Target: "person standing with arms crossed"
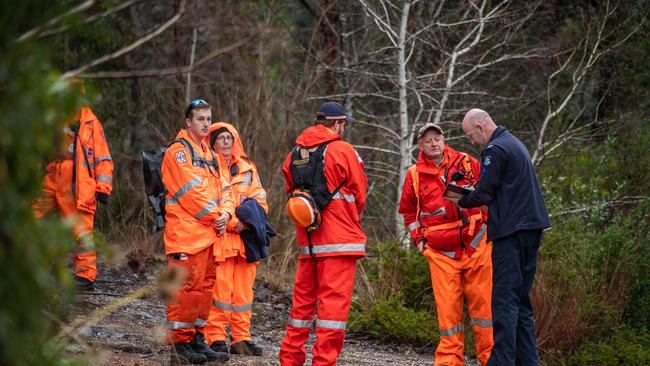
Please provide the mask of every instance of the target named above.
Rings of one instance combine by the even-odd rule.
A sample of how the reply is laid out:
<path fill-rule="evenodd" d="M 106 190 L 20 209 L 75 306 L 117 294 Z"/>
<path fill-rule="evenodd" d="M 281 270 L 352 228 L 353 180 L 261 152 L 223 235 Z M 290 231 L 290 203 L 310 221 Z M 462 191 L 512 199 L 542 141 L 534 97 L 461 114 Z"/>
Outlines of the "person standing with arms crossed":
<path fill-rule="evenodd" d="M 168 267 L 180 268 L 186 274 L 175 299 L 168 302 L 167 314 L 168 342 L 172 343 L 175 352 L 171 357 L 173 362 L 200 364 L 210 361 L 228 361 L 228 353 L 215 352 L 209 348 L 205 340 L 205 327 L 212 304 L 212 291 L 216 277 L 216 264 L 213 252 L 213 245 L 220 245 L 228 222 L 234 215 L 234 206 L 231 194 L 232 189 L 224 176 L 220 174 L 216 157 L 206 143 L 211 123 L 211 106 L 203 99 L 192 100 L 186 110 L 185 119 L 186 128 L 181 129 L 165 153 L 161 170 L 163 183 L 167 191 L 165 199 L 165 214 L 166 224 L 164 234 L 165 252 L 168 258 Z"/>
<path fill-rule="evenodd" d="M 487 365 L 491 366 L 522 365 L 539 365 L 539 357 L 536 345 L 536 332 L 530 295 L 536 270 L 537 254 L 541 241 L 543 229 L 549 228 L 551 224 L 529 153 L 524 144 L 502 126 L 497 126 L 485 111 L 478 109 L 470 109 L 463 119 L 462 128 L 472 144 L 484 147 L 481 153 L 481 175 L 476 190 L 464 196 L 458 196 L 458 207 L 469 208 L 488 204 L 488 239 L 493 242 L 492 256 L 493 276 L 492 311 L 494 334 L 494 346 Z"/>
<path fill-rule="evenodd" d="M 292 309 L 287 322 L 285 336 L 280 347 L 279 358 L 282 366 L 304 365 L 306 359 L 305 344 L 309 336 L 316 312 L 315 330 L 317 338 L 312 350 L 312 366 L 335 365 L 342 348 L 352 296 L 357 260 L 365 256 L 366 237 L 361 225 L 360 217 L 366 202 L 367 179 L 363 171 L 363 162 L 353 147 L 341 139 L 347 122 L 354 122 L 353 118 L 346 114 L 342 105 L 333 101 L 322 104 L 316 116 L 315 125 L 304 130 L 296 140 L 296 145 L 286 158 L 282 170 L 286 180 L 286 188 L 289 195 L 288 208 L 296 188 L 310 194 L 297 197 L 298 200 L 318 202 L 318 209 L 307 213 L 306 218 L 316 213 L 323 218 L 314 231 L 308 231 L 296 221 L 296 234 L 299 256 L 294 285 Z"/>

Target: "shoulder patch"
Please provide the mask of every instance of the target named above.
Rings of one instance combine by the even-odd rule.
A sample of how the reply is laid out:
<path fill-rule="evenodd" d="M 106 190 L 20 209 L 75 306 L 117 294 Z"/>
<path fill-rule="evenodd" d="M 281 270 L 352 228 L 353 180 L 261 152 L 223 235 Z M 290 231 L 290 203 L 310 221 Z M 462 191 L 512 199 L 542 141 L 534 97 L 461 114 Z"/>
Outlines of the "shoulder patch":
<path fill-rule="evenodd" d="M 182 150 L 174 153 L 175 154 L 175 158 L 178 164 L 183 164 L 188 162 L 187 157 L 184 150 L 183 152 Z"/>
<path fill-rule="evenodd" d="M 487 156 L 483 159 L 483 165 L 486 167 L 490 165 L 491 163 L 491 156 L 489 155 Z"/>

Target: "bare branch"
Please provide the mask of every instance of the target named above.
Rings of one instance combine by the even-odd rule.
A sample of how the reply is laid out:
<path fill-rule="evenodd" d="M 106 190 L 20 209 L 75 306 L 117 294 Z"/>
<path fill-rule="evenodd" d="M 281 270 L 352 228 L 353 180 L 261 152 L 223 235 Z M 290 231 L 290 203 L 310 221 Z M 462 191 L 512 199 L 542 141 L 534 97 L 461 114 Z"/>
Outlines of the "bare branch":
<path fill-rule="evenodd" d="M 223 48 L 216 49 L 196 62 L 192 67 L 188 66 L 176 67 L 163 69 L 128 71 L 109 71 L 90 73 L 77 74 L 76 77 L 83 78 L 124 78 L 147 77 L 155 77 L 179 74 L 184 74 L 194 70 L 203 64 L 223 54 L 227 53 L 248 43 L 256 36 L 254 34 Z"/>
<path fill-rule="evenodd" d="M 101 13 L 90 16 L 84 19 L 81 23 L 83 25 L 89 24 L 127 8 L 143 0 L 128 0 L 116 6 L 107 9 Z M 70 25 L 66 25 L 53 29 L 44 31 L 40 33 L 38 38 L 43 38 L 65 32 L 70 29 Z"/>
<path fill-rule="evenodd" d="M 372 146 L 360 145 L 353 145 L 354 148 L 359 149 L 382 152 L 392 154 L 397 156 L 401 156 L 399 152 L 395 151 Z"/>
<path fill-rule="evenodd" d="M 94 0 L 89 0 L 85 2 L 60 15 L 55 17 L 50 20 L 43 26 L 34 28 L 26 32 L 17 39 L 17 42 L 22 42 L 30 39 L 44 29 L 48 27 L 53 26 L 63 19 L 70 16 L 81 12 L 93 6 L 95 2 Z"/>
<path fill-rule="evenodd" d="M 163 32 L 177 22 L 185 11 L 186 0 L 181 0 L 177 12 L 170 19 L 155 30 L 145 36 L 140 38 L 129 45 L 117 51 L 98 58 L 91 62 L 76 69 L 64 73 L 61 77 L 63 79 L 74 77 L 93 67 L 128 53 L 154 38 Z"/>

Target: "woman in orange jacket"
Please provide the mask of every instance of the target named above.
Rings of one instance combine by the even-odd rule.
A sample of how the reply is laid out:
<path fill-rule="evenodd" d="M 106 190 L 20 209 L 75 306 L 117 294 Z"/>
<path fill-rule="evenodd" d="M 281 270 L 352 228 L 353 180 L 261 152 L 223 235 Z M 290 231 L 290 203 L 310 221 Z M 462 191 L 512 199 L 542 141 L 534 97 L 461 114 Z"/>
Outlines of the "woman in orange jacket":
<path fill-rule="evenodd" d="M 230 334 L 231 338 L 230 353 L 260 356 L 263 350 L 251 341 L 250 324 L 253 295 L 253 287 L 259 262 L 247 263 L 244 243 L 239 234 L 247 228 L 237 217 L 233 217 L 228 223 L 222 244 L 214 247 L 214 255 L 217 262 L 215 283 L 212 306 L 206 328 L 206 335 L 212 349 L 217 352 L 229 352 L 226 340 L 226 327 L 230 325 Z M 262 186 L 256 166 L 247 156 L 237 130 L 230 123 L 218 122 L 210 127 L 210 144 L 214 150 L 218 154 L 222 175 L 229 178 L 235 206 L 239 206 L 246 198 L 254 198 L 268 214 L 268 207 L 265 190 Z"/>

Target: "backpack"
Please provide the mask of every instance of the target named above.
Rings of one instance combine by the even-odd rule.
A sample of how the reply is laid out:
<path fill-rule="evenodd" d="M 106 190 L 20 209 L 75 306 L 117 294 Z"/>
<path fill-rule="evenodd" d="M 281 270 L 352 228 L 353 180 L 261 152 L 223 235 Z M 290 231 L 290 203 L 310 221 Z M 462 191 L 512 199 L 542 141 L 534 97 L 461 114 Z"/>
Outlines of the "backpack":
<path fill-rule="evenodd" d="M 219 169 L 218 162 L 214 156 L 212 161 L 198 157 L 192 145 L 184 138 L 174 140 L 167 148 L 163 147 L 159 147 L 153 150 L 143 151 L 141 153 L 143 164 L 143 172 L 145 191 L 150 205 L 154 213 L 154 225 L 152 231 L 157 232 L 163 230 L 165 226 L 165 198 L 167 191 L 163 183 L 161 169 L 165 153 L 167 149 L 176 143 L 182 143 L 190 153 L 193 166 L 207 167 L 212 166 L 219 174 Z"/>
<path fill-rule="evenodd" d="M 346 182 L 346 179 L 331 192 L 328 190 L 324 171 L 324 157 L 329 141 L 314 148 L 309 149 L 298 145 L 291 151 L 290 171 L 294 188 L 288 195 L 286 209 L 290 218 L 300 226 L 306 228 L 309 244 L 309 251 L 313 258 L 313 247 L 310 236 L 311 232 L 317 230 L 320 224 L 321 213 L 327 206 Z"/>

